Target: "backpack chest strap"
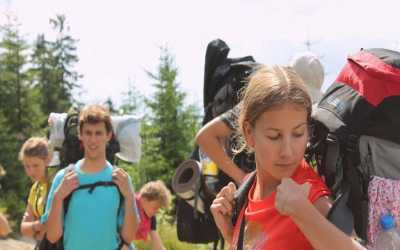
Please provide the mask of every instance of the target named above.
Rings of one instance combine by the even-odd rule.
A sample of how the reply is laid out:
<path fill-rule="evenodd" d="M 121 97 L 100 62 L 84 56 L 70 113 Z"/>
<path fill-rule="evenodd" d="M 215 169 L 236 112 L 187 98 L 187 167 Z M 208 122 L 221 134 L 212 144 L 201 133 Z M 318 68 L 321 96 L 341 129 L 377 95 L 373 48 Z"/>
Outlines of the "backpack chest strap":
<path fill-rule="evenodd" d="M 84 184 L 79 186 L 76 190 L 84 189 L 88 189 L 88 191 L 90 194 L 93 193 L 94 189 L 99 186 L 104 186 L 108 187 L 115 186 L 117 189 L 118 187 L 114 182 L 110 181 L 99 181 L 89 184 Z"/>

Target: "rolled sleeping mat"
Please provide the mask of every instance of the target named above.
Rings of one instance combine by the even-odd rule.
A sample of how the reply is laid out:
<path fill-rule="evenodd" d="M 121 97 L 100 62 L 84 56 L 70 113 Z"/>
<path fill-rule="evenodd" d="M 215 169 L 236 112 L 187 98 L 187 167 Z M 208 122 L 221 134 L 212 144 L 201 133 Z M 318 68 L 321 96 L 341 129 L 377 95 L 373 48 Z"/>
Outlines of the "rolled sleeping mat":
<path fill-rule="evenodd" d="M 188 203 L 201 213 L 205 213 L 204 204 L 202 200 L 196 193 L 199 192 L 201 176 L 201 165 L 198 161 L 194 160 L 186 160 L 180 164 L 176 170 L 172 180 L 172 188 L 177 195 Z"/>

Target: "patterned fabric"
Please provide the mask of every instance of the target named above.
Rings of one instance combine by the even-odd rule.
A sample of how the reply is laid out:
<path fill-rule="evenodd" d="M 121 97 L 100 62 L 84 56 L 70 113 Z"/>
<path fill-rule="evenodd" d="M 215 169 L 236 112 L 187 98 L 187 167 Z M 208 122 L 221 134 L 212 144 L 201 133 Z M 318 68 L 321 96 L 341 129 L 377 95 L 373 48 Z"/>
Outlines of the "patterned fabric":
<path fill-rule="evenodd" d="M 392 214 L 396 219 L 396 224 L 400 225 L 400 180 L 392 180 L 380 177 L 374 176 L 369 184 L 368 193 L 369 201 L 368 224 L 369 222 L 368 231 L 368 244 L 371 248 L 375 243 L 377 235 L 381 232 L 380 219 L 381 215 L 386 214 Z"/>

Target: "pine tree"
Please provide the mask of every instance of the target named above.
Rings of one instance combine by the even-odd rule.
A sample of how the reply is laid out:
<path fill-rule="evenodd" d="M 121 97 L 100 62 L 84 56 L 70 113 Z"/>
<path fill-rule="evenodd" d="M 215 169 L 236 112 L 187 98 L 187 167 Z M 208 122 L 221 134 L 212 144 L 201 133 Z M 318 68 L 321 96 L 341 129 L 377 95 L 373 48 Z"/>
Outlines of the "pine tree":
<path fill-rule="evenodd" d="M 7 176 L 1 180 L 2 191 L 5 195 L 1 198 L 6 200 L 7 209 L 12 219 L 20 219 L 24 210 L 24 202 L 26 195 L 29 182 L 17 157 L 19 149 L 23 141 L 35 133 L 37 136 L 40 121 L 44 118 L 37 104 L 38 100 L 37 92 L 32 90 L 32 80 L 27 68 L 27 53 L 28 45 L 18 31 L 18 26 L 15 21 L 9 21 L 7 24 L 1 27 L 2 39 L 0 42 L 0 84 L 1 88 L 0 95 L 0 99 L 1 103 L 0 108 L 0 164 L 4 166 Z"/>
<path fill-rule="evenodd" d="M 79 87 L 78 80 L 82 77 L 78 72 L 74 70 L 74 65 L 79 61 L 76 51 L 76 46 L 77 40 L 68 35 L 69 29 L 66 19 L 64 15 L 57 15 L 54 19 L 50 19 L 50 23 L 57 34 L 55 41 L 46 40 L 44 34 L 39 34 L 34 44 L 31 62 L 33 66 L 32 70 L 35 76 L 35 85 L 41 94 L 41 108 L 46 115 L 52 112 L 66 112 L 76 100 L 73 99 L 72 92 Z"/>
<path fill-rule="evenodd" d="M 128 89 L 126 92 L 122 93 L 123 97 L 122 103 L 120 107 L 119 108 L 121 114 L 129 114 L 140 113 L 142 112 L 143 104 L 144 100 L 138 89 L 134 86 L 132 82 L 128 82 Z"/>
<path fill-rule="evenodd" d="M 30 70 L 34 78 L 34 83 L 36 88 L 41 96 L 40 104 L 42 109 L 44 113 L 48 114 L 52 112 L 62 111 L 63 104 L 59 104 L 60 101 L 59 96 L 60 89 L 60 84 L 56 80 L 55 75 L 55 59 L 52 53 L 51 48 L 51 42 L 47 41 L 44 34 L 40 34 L 34 43 L 33 48 L 33 52 L 31 56 L 31 62 L 32 66 Z"/>
<path fill-rule="evenodd" d="M 142 148 L 142 158 L 140 162 L 139 167 L 142 172 L 141 181 L 147 181 L 157 179 L 161 179 L 170 185 L 172 176 L 177 166 L 183 161 L 189 157 L 193 149 L 193 142 L 195 134 L 199 127 L 199 120 L 198 111 L 193 105 L 189 106 L 184 105 L 185 94 L 179 90 L 179 86 L 176 80 L 178 70 L 174 65 L 174 59 L 166 48 L 162 48 L 161 53 L 159 66 L 155 74 L 148 72 L 149 75 L 155 82 L 154 86 L 156 90 L 152 99 L 146 99 L 146 104 L 151 112 L 143 121 L 141 130 L 143 143 Z"/>

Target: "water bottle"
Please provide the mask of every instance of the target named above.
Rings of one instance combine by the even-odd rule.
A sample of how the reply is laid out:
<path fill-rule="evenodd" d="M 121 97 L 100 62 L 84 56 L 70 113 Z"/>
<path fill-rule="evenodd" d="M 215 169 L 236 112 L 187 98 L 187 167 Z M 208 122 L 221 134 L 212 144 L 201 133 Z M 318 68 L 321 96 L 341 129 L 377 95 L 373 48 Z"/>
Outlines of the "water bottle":
<path fill-rule="evenodd" d="M 380 222 L 383 230 L 377 237 L 375 245 L 375 250 L 399 250 L 400 248 L 400 234 L 396 227 L 395 220 L 393 216 L 389 214 L 381 215 Z"/>
<path fill-rule="evenodd" d="M 206 190 L 209 194 L 214 195 L 216 195 L 218 191 L 218 168 L 216 164 L 203 152 L 199 149 L 199 156 L 202 168 L 202 174 L 203 174 L 206 186 Z"/>

